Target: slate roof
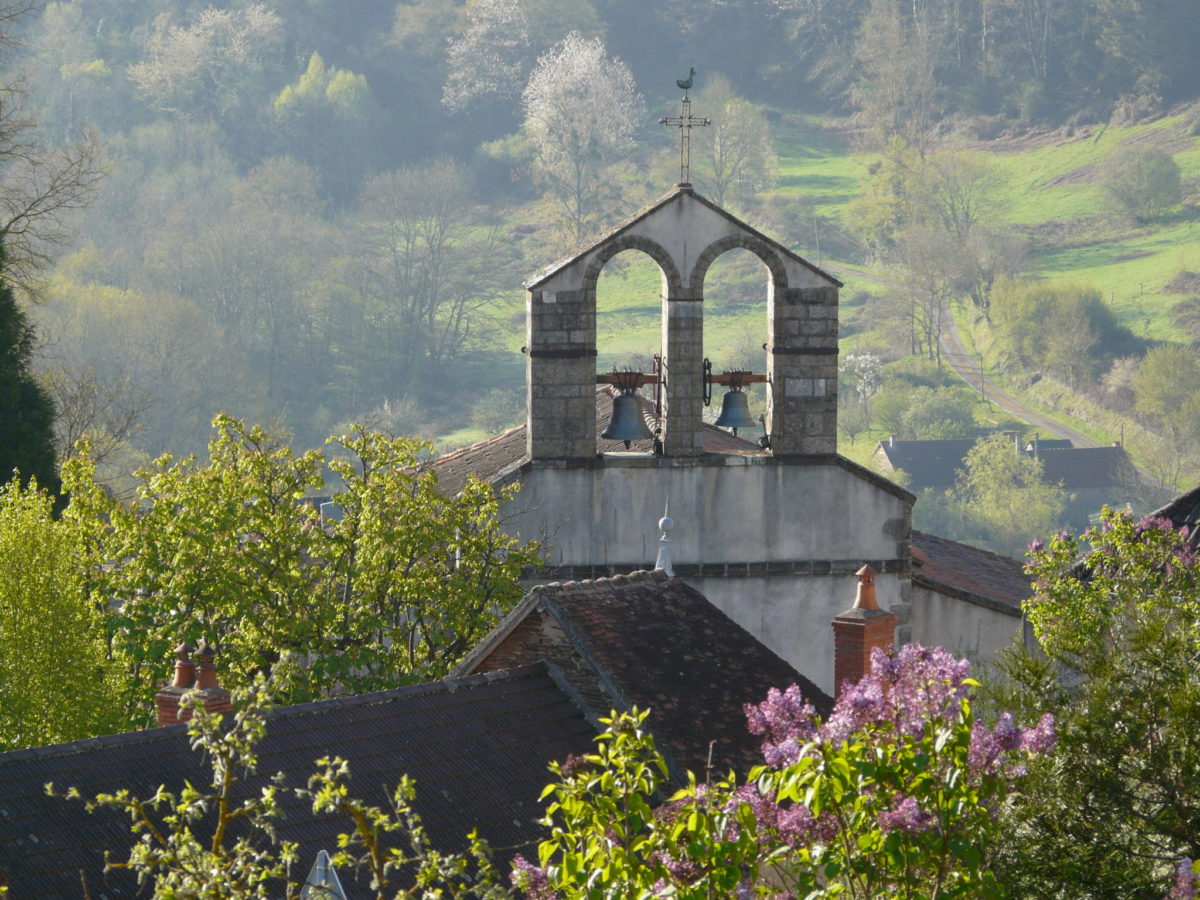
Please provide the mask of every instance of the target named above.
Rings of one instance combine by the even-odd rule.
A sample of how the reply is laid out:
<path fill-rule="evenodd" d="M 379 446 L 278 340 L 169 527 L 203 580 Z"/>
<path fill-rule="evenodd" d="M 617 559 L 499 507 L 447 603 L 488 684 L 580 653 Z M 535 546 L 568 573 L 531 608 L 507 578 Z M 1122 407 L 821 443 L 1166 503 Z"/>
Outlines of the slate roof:
<path fill-rule="evenodd" d="M 689 769 L 702 778 L 711 742 L 716 740 L 712 760 L 718 774 L 733 766 L 743 773 L 762 761 L 758 739 L 746 732 L 743 703 L 763 701 L 770 687 L 784 688 L 795 683 L 823 716 L 829 714 L 831 698 L 679 578 L 670 578 L 660 570 L 586 581 L 554 583 L 533 588 L 528 596 L 460 665 L 459 672 L 481 671 L 544 655 L 551 659 L 591 702 L 597 715 L 606 715 L 611 707 L 652 709 L 649 725 L 658 745 L 672 759 L 676 773 Z M 556 628 L 541 627 L 539 617 L 546 617 Z M 567 646 L 555 645 L 554 634 L 561 635 Z"/>
<path fill-rule="evenodd" d="M 475 826 L 492 844 L 501 863 L 513 849 L 539 840 L 540 791 L 549 780 L 548 763 L 591 748 L 595 730 L 545 663 L 514 670 L 278 709 L 269 714 L 266 737 L 259 745 L 259 777 L 246 783 L 250 791 L 276 771 L 286 772 L 288 785 L 303 786 L 319 757 L 336 754 L 350 761 L 352 795 L 385 808 L 400 776 L 406 773 L 416 779 L 417 805 L 434 845 L 442 849 L 463 847 L 465 835 Z M 173 726 L 0 754 L 0 870 L 14 898 L 78 899 L 81 895 L 80 869 L 86 872 L 92 898 L 135 896 L 138 886 L 126 873 L 102 874 L 105 847 L 121 859 L 132 842 L 127 817 L 111 812 L 88 814 L 82 804 L 44 796 L 43 785 L 52 780 L 60 790 L 77 785 L 85 796 L 126 787 L 145 797 L 162 784 L 177 790 L 185 778 L 206 785 L 211 771 L 188 745 L 186 726 Z M 301 843 L 300 866 L 306 871 L 320 849 L 335 850 L 337 834 L 351 828 L 338 818 L 314 818 L 308 805 L 292 799 L 285 803 L 286 819 L 279 827 L 279 838 Z M 356 873 L 341 871 L 349 890 Z"/>
<path fill-rule="evenodd" d="M 1042 460 L 1045 481 L 1058 484 L 1069 490 L 1111 487 L 1127 483 L 1133 472 L 1129 457 L 1121 446 L 1079 448 L 1071 446 L 1069 441 L 1039 441 L 1038 458 Z M 911 477 L 911 487 L 916 490 L 927 488 L 945 489 L 953 486 L 967 454 L 975 444 L 977 439 L 969 439 L 880 441 L 877 449 L 893 468 L 905 470 Z"/>
<path fill-rule="evenodd" d="M 931 487 L 945 489 L 955 484 L 958 469 L 962 468 L 965 456 L 976 442 L 975 438 L 968 439 L 880 441 L 878 449 L 894 469 L 902 469 L 911 476 L 910 487 L 915 490 Z"/>
<path fill-rule="evenodd" d="M 520 425 L 492 438 L 446 454 L 433 461 L 429 466 L 438 476 L 439 487 L 447 494 L 455 494 L 462 490 L 470 474 L 488 482 L 499 480 L 526 460 L 526 425 Z M 702 450 L 711 453 L 763 454 L 756 444 L 709 424 L 702 426 Z M 610 423 L 613 407 L 613 391 L 607 385 L 596 389 L 597 453 L 627 452 L 623 442 L 604 439 L 600 436 Z M 653 451 L 653 440 L 633 441 L 628 452 L 649 453 Z M 639 396 L 649 427 L 656 427 L 652 401 Z"/>
<path fill-rule="evenodd" d="M 913 553 L 912 580 L 916 583 L 950 595 L 985 601 L 1019 612 L 1023 601 L 1032 595 L 1030 578 L 1024 571 L 1020 561 L 938 536 L 914 530 L 911 534 Z"/>
<path fill-rule="evenodd" d="M 1103 446 L 1099 447 L 1059 449 L 1040 449 L 1038 456 L 1043 464 L 1044 479 L 1050 483 L 1059 483 L 1069 490 L 1096 488 L 1105 488 L 1128 483 L 1133 476 L 1133 468 L 1125 449 L 1119 446 Z"/>
<path fill-rule="evenodd" d="M 1181 494 L 1150 514 L 1150 516 L 1168 518 L 1176 529 L 1186 528 L 1189 540 L 1193 546 L 1200 545 L 1200 486 L 1188 492 Z"/>

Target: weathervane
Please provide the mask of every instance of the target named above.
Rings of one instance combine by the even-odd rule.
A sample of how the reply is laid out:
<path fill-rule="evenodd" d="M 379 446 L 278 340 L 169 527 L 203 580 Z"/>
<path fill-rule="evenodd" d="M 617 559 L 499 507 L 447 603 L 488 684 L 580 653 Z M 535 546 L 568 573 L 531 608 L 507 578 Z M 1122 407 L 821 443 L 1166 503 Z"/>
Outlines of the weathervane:
<path fill-rule="evenodd" d="M 690 185 L 690 130 L 694 127 L 706 126 L 712 123 L 708 117 L 691 116 L 691 102 L 688 93 L 694 82 L 695 68 L 691 66 L 689 76 L 685 79 L 676 79 L 676 85 L 684 90 L 681 115 L 660 118 L 659 123 L 663 125 L 678 127 L 681 135 L 680 158 L 680 185 Z"/>

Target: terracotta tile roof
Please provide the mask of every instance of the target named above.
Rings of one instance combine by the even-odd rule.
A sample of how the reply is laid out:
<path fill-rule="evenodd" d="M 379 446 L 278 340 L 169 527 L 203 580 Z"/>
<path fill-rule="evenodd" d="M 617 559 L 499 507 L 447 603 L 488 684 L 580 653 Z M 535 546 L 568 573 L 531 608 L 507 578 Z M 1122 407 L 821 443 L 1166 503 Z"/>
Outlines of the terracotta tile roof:
<path fill-rule="evenodd" d="M 492 438 L 446 454 L 433 461 L 430 466 L 437 474 L 440 488 L 449 495 L 462 490 L 471 474 L 485 481 L 494 481 L 520 465 L 526 458 L 526 425 L 520 425 Z M 703 451 L 711 453 L 763 454 L 756 444 L 709 424 L 704 424 L 702 433 Z M 597 427 L 597 453 L 626 452 L 623 442 L 602 439 L 601 435 L 610 422 L 613 408 L 613 393 L 606 385 L 596 389 Z M 653 413 L 653 402 L 639 396 L 649 426 L 653 429 L 656 423 Z M 648 453 L 653 452 L 653 441 L 645 440 L 632 443 L 629 452 Z"/>
<path fill-rule="evenodd" d="M 711 742 L 716 740 L 712 760 L 718 774 L 733 766 L 743 773 L 762 761 L 758 741 L 746 731 L 743 704 L 762 701 L 770 688 L 797 684 L 822 715 L 829 713 L 832 699 L 684 582 L 660 571 L 539 586 L 464 662 L 461 671 L 472 671 L 562 652 L 546 628 L 521 628 L 541 613 L 552 618 L 574 659 L 553 659 L 564 670 L 587 668 L 590 682 L 573 682 L 582 694 L 607 707 L 652 709 L 649 725 L 659 747 L 671 757 L 677 771 L 689 769 L 702 776 Z"/>
<path fill-rule="evenodd" d="M 930 534 L 914 530 L 912 534 L 913 563 L 912 576 L 914 582 L 923 582 L 934 589 L 946 590 L 990 601 L 1011 609 L 1019 610 L 1023 601 L 1032 594 L 1030 579 L 1024 572 L 1022 562 L 998 554 Z"/>
<path fill-rule="evenodd" d="M 548 762 L 590 749 L 595 731 L 544 664 L 519 669 L 274 710 L 268 718 L 266 738 L 259 744 L 259 775 L 246 783 L 252 792 L 276 771 L 286 772 L 288 784 L 303 786 L 318 757 L 337 754 L 350 761 L 352 794 L 385 807 L 400 776 L 406 773 L 416 779 L 417 805 L 435 847 L 462 848 L 467 831 L 476 826 L 497 850 L 502 865 L 511 848 L 539 840 L 540 790 L 549 781 Z M 85 795 L 125 788 L 149 796 L 160 784 L 178 790 L 185 778 L 200 783 L 211 775 L 198 754 L 190 750 L 184 725 L 0 754 L 0 866 L 14 897 L 52 900 L 81 897 L 80 869 L 86 872 L 92 897 L 125 897 L 139 894 L 135 880 L 118 872 L 102 874 L 105 847 L 121 859 L 132 843 L 127 817 L 113 813 L 88 814 L 82 805 L 44 796 L 43 785 L 51 780 L 61 789 L 77 785 Z M 350 826 L 334 817 L 313 818 L 309 806 L 292 799 L 285 803 L 286 818 L 279 828 L 279 838 L 300 842 L 300 866 L 308 867 L 320 849 L 335 850 L 337 834 Z M 338 873 L 349 888 L 356 875 L 344 870 Z"/>

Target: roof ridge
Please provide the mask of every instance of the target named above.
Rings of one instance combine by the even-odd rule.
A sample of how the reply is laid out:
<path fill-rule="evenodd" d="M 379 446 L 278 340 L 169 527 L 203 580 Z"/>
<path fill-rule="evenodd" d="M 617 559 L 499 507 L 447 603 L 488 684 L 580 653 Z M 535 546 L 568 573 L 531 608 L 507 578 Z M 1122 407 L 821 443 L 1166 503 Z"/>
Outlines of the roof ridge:
<path fill-rule="evenodd" d="M 328 710 L 385 703 L 402 697 L 452 693 L 458 690 L 501 681 L 514 681 L 547 671 L 545 661 L 539 661 L 524 665 L 480 674 L 448 677 L 440 680 L 409 685 L 378 691 L 275 707 L 265 713 L 267 721 L 291 718 Z M 159 737 L 186 731 L 187 723 L 177 725 L 145 728 L 140 730 L 90 737 L 62 743 L 26 748 L 0 753 L 0 764 L 34 758 L 68 755 L 113 746 L 151 741 Z"/>

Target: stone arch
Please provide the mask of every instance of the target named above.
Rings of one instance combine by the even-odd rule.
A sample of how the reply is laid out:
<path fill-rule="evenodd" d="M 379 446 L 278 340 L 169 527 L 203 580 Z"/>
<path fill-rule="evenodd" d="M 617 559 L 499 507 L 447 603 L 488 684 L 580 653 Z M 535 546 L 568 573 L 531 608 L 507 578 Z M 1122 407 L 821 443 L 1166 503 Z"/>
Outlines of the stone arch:
<path fill-rule="evenodd" d="M 690 295 L 698 298 L 703 296 L 703 284 L 708 270 L 716 259 L 729 250 L 739 248 L 748 250 L 758 257 L 769 270 L 772 288 L 782 296 L 782 292 L 787 288 L 788 282 L 785 265 L 778 253 L 768 242 L 750 235 L 731 235 L 719 239 L 710 244 L 698 257 L 692 269 L 689 281 Z"/>
<path fill-rule="evenodd" d="M 639 250 L 652 258 L 659 267 L 663 277 L 664 298 L 673 298 L 679 296 L 682 289 L 682 280 L 678 267 L 669 252 L 660 244 L 650 239 L 636 235 L 627 234 L 618 236 L 600 245 L 588 263 L 584 276 L 584 289 L 588 292 L 587 296 L 594 301 L 597 282 L 603 266 L 617 254 L 630 249 Z"/>

